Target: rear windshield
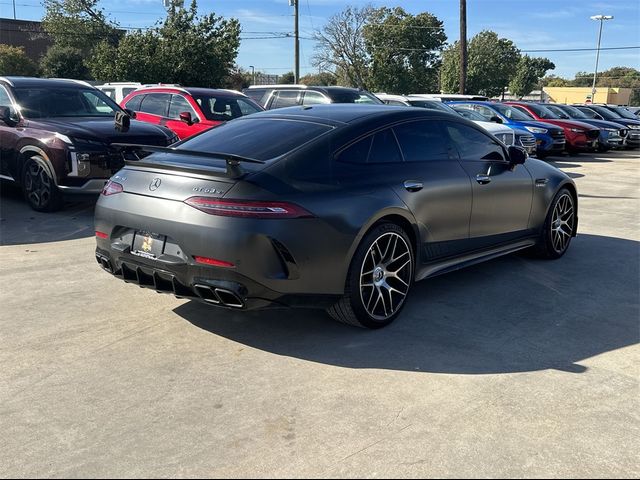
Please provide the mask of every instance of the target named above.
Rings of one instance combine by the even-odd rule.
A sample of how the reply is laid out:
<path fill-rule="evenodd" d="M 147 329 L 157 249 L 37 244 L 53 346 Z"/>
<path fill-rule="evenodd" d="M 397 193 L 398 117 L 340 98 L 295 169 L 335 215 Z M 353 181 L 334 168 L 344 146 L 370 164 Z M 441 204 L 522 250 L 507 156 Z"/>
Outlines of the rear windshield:
<path fill-rule="evenodd" d="M 373 95 L 366 92 L 334 90 L 328 90 L 327 92 L 333 103 L 346 103 L 369 104 L 382 104 L 383 102 Z"/>
<path fill-rule="evenodd" d="M 491 106 L 504 116 L 510 119 L 517 121 L 529 121 L 532 117 L 508 105 L 500 104 L 495 104 Z"/>
<path fill-rule="evenodd" d="M 231 154 L 243 157 L 261 160 L 269 160 L 283 155 L 331 130 L 331 126 L 305 121 L 285 119 L 261 118 L 247 118 L 232 121 L 206 131 L 180 143 L 177 148 L 202 152 Z"/>

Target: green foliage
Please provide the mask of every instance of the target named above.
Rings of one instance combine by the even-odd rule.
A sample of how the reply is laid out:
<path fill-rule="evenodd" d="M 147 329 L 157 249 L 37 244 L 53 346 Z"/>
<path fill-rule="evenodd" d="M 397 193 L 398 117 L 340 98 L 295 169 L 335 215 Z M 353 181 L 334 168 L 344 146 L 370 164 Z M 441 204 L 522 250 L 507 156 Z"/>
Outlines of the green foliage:
<path fill-rule="evenodd" d="M 370 58 L 370 89 L 395 93 L 429 92 L 438 89 L 438 69 L 440 64 L 439 53 L 442 49 L 446 40 L 443 23 L 430 13 L 421 13 L 413 16 L 400 7 L 392 8 L 382 7 L 371 11 L 364 32 L 365 46 Z"/>
<path fill-rule="evenodd" d="M 495 32 L 485 30 L 473 37 L 468 44 L 467 91 L 476 94 L 480 94 L 488 96 L 497 96 L 507 87 L 516 70 L 516 66 L 520 58 L 520 52 L 512 41 L 504 38 L 499 38 Z M 441 89 L 447 93 L 459 92 L 459 78 L 460 74 L 459 59 L 455 59 L 459 54 L 459 45 L 457 41 L 443 54 L 443 67 L 441 71 Z"/>
<path fill-rule="evenodd" d="M 295 75 L 293 71 L 291 71 L 283 74 L 279 76 L 278 81 L 279 84 L 294 84 L 295 80 Z"/>
<path fill-rule="evenodd" d="M 62 78 L 68 78 L 84 80 L 92 78 L 90 73 L 84 63 L 85 53 L 80 49 L 72 46 L 53 44 L 47 51 L 41 60 L 40 66 L 43 75 L 47 77 Z"/>
<path fill-rule="evenodd" d="M 561 77 L 554 75 L 548 75 L 541 79 L 541 83 L 544 87 L 548 86 L 549 87 L 563 87 L 571 85 L 569 81 Z"/>
<path fill-rule="evenodd" d="M 193 0 L 189 8 L 173 6 L 162 24 L 150 30 L 134 32 L 126 35 L 115 48 L 104 41 L 96 50 L 95 55 L 86 60 L 95 78 L 107 79 L 114 81 L 137 81 L 145 83 L 178 83 L 188 85 L 207 87 L 219 87 L 223 85 L 232 71 L 239 47 L 240 23 L 235 19 L 225 19 L 213 13 L 201 16 L 197 15 L 197 2 Z"/>
<path fill-rule="evenodd" d="M 300 78 L 300 83 L 311 86 L 330 86 L 337 85 L 338 78 L 334 73 L 330 72 L 321 72 L 317 74 L 309 74 L 304 76 Z"/>
<path fill-rule="evenodd" d="M 252 84 L 252 77 L 251 73 L 245 70 L 238 65 L 235 65 L 230 71 L 226 77 L 223 83 L 224 88 L 236 90 L 241 90 L 248 87 Z"/>
<path fill-rule="evenodd" d="M 509 83 L 509 91 L 514 95 L 521 98 L 530 93 L 535 87 L 539 85 L 539 81 L 543 77 L 547 70 L 551 70 L 555 68 L 555 64 L 546 58 L 533 58 L 526 55 L 520 57 L 516 67 L 515 73 Z"/>
<path fill-rule="evenodd" d="M 26 54 L 23 47 L 15 47 L 4 44 L 0 44 L 0 73 L 3 75 L 28 76 L 35 76 L 38 72 L 38 66 Z"/>

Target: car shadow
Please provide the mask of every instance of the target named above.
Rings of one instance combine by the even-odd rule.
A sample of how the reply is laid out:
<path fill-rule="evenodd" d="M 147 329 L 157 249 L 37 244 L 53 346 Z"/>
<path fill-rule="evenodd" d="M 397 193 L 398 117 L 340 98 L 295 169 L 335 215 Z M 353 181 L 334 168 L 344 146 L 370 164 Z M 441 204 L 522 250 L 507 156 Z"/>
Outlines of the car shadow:
<path fill-rule="evenodd" d="M 244 312 L 224 310 L 194 302 L 185 303 L 173 311 L 201 329 L 250 347 L 279 355 L 346 368 L 465 374 L 522 372 L 550 369 L 579 373 L 588 369 L 578 362 L 602 353 L 637 343 L 639 339 L 639 242 L 595 235 L 580 235 L 563 258 L 557 261 L 543 261 L 528 258 L 524 255 L 513 255 L 416 284 L 401 316 L 390 327 L 375 331 L 363 330 L 333 322 L 323 311 L 305 310 L 279 310 Z"/>
<path fill-rule="evenodd" d="M 87 196 L 77 197 L 70 201 L 66 198 L 64 209 L 58 212 L 46 213 L 33 211 L 24 199 L 20 188 L 9 182 L 1 182 L 0 187 L 0 245 L 11 245 L 54 242 L 89 237 L 94 235 L 93 218 L 96 196 Z"/>

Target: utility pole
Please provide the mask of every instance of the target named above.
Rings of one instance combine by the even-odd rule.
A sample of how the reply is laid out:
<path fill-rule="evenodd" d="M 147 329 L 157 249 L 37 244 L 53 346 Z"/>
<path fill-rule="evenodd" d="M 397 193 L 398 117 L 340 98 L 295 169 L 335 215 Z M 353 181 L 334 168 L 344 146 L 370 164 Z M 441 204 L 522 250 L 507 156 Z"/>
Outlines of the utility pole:
<path fill-rule="evenodd" d="M 591 99 L 592 103 L 595 103 L 596 83 L 598 66 L 599 62 L 600 47 L 602 34 L 603 24 L 605 20 L 610 20 L 614 18 L 613 16 L 603 15 L 597 15 L 595 16 L 590 16 L 591 20 L 600 21 L 599 33 L 598 38 L 597 48 L 595 69 L 593 79 Z"/>
<path fill-rule="evenodd" d="M 466 4 L 466 0 L 460 0 L 460 87 L 459 94 L 466 94 L 467 64 L 467 25 Z"/>
<path fill-rule="evenodd" d="M 295 43 L 294 52 L 295 59 L 294 78 L 294 84 L 298 84 L 300 76 L 299 47 L 299 0 L 289 0 L 289 4 L 294 7 L 294 45 Z"/>
<path fill-rule="evenodd" d="M 15 0 L 13 0 L 13 16 L 14 20 L 18 19 L 16 17 L 16 5 Z"/>
<path fill-rule="evenodd" d="M 251 74 L 252 76 L 252 85 L 255 85 L 255 67 L 252 65 L 248 67 L 251 68 L 252 72 Z"/>

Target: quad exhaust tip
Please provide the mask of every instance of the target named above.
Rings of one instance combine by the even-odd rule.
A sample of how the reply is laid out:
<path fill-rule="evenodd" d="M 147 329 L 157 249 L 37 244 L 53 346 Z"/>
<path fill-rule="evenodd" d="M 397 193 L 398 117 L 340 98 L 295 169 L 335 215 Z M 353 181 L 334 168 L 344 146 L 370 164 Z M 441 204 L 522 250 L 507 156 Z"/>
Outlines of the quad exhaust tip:
<path fill-rule="evenodd" d="M 244 308 L 244 303 L 237 294 L 227 289 L 198 284 L 194 286 L 196 292 L 205 302 L 217 305 L 234 308 Z"/>

